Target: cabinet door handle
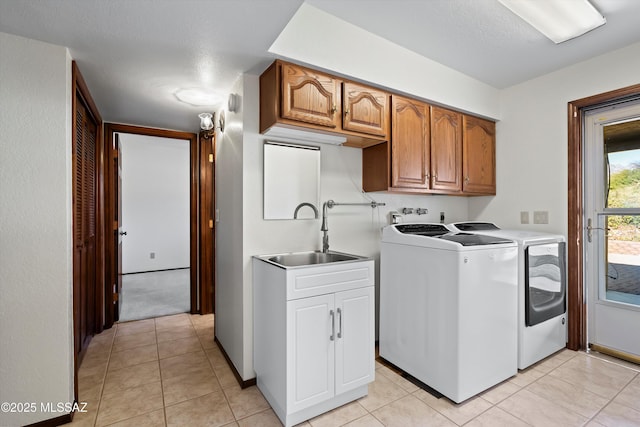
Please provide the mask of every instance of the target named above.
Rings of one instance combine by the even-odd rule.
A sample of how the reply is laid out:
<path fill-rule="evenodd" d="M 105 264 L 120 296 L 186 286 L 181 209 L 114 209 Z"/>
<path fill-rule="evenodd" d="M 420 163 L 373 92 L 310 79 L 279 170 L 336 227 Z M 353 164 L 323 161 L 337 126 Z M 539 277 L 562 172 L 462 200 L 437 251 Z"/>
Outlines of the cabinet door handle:
<path fill-rule="evenodd" d="M 331 322 L 332 326 L 331 327 L 331 332 L 330 339 L 332 342 L 335 338 L 335 315 L 333 310 L 330 310 L 329 314 L 331 318 Z"/>
<path fill-rule="evenodd" d="M 342 313 L 341 308 L 337 308 L 337 313 L 339 317 L 339 327 L 337 335 L 337 338 L 342 338 Z"/>
<path fill-rule="evenodd" d="M 351 111 L 347 108 L 344 113 L 345 115 L 345 116 L 349 114 L 350 112 Z"/>
<path fill-rule="evenodd" d="M 337 108 L 336 105 L 333 105 L 330 111 L 331 111 L 331 114 L 333 114 L 337 112 Z"/>

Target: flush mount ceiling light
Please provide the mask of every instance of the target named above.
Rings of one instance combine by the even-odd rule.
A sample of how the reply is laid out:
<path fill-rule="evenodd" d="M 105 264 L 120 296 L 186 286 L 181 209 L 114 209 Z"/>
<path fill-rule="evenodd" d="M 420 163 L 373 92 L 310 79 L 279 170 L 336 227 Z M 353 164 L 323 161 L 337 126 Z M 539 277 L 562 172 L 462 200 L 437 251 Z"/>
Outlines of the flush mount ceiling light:
<path fill-rule="evenodd" d="M 582 35 L 606 23 L 606 19 L 602 16 L 588 0 L 498 0 L 499 2 L 554 42 L 558 44 Z"/>
<path fill-rule="evenodd" d="M 215 106 L 221 102 L 220 98 L 213 90 L 204 88 L 184 88 L 175 92 L 174 94 L 179 101 L 194 106 Z"/>

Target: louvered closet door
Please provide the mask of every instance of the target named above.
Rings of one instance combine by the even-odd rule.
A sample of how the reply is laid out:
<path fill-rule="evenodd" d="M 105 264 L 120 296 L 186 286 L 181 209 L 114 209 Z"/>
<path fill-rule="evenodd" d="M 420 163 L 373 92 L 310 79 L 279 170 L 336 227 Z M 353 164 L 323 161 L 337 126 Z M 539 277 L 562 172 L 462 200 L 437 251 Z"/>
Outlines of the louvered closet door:
<path fill-rule="evenodd" d="M 73 161 L 74 169 L 73 183 L 74 201 L 73 199 L 74 213 L 73 233 L 74 237 L 74 309 L 78 323 L 79 333 L 76 342 L 76 352 L 82 352 L 88 344 L 90 338 L 96 330 L 96 232 L 96 142 L 97 126 L 89 114 L 80 99 L 78 98 L 75 117 L 76 135 L 74 143 Z"/>

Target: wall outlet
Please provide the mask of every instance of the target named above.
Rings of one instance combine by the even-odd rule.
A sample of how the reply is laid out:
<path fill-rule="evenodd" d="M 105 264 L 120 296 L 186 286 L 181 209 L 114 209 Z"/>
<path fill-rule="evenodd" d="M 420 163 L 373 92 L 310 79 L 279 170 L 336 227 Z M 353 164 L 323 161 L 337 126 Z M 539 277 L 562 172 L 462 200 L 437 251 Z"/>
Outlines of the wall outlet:
<path fill-rule="evenodd" d="M 529 224 L 529 212 L 527 211 L 521 211 L 520 214 L 520 223 L 523 224 Z"/>
<path fill-rule="evenodd" d="M 534 224 L 548 224 L 548 211 L 534 211 Z"/>
<path fill-rule="evenodd" d="M 155 252 L 151 252 L 150 255 L 150 259 L 155 259 L 155 254 L 156 256 Z"/>

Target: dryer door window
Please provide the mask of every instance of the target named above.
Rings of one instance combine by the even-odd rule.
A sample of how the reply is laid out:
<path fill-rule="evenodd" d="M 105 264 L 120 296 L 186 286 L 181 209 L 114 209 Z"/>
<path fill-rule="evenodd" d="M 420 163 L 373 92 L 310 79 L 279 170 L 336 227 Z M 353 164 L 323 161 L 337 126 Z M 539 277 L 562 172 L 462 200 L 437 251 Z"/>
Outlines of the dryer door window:
<path fill-rule="evenodd" d="M 526 326 L 532 326 L 562 314 L 566 312 L 566 278 L 565 245 L 564 241 L 554 243 L 528 246 L 525 250 L 525 318 Z"/>

